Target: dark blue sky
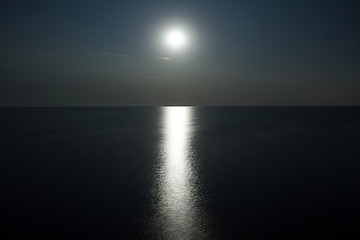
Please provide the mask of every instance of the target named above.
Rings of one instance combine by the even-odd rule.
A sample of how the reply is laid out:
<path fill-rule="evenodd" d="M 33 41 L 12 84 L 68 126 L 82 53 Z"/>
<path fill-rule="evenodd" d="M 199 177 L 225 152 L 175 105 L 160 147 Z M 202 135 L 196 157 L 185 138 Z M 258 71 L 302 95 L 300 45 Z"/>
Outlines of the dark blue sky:
<path fill-rule="evenodd" d="M 360 4 L 353 1 L 161 1 L 19 1 L 14 0 L 0 2 L 0 106 L 32 106 L 119 105 L 168 105 L 175 104 L 208 105 L 360 105 L 360 24 L 358 11 Z M 164 46 L 163 33 L 172 26 L 178 26 L 188 33 L 189 41 L 182 51 L 174 52 Z M 160 57 L 172 58 L 167 61 Z"/>

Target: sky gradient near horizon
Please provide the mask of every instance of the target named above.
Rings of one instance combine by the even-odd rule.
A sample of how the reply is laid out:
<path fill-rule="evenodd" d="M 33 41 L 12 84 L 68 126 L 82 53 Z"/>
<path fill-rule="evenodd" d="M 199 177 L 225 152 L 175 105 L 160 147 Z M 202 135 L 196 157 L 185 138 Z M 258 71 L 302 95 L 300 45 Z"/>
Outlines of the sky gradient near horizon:
<path fill-rule="evenodd" d="M 358 12 L 360 4 L 354 1 L 267 1 L 263 0 L 249 1 L 188 1 L 139 0 L 125 1 L 83 1 L 38 1 L 4 0 L 0 4 L 0 106 L 101 106 L 158 105 L 234 105 L 247 106 L 300 105 L 304 106 L 325 105 L 360 105 L 360 18 Z M 177 51 L 168 48 L 163 41 L 164 33 L 174 27 L 183 29 L 188 35 L 188 43 L 184 48 Z"/>

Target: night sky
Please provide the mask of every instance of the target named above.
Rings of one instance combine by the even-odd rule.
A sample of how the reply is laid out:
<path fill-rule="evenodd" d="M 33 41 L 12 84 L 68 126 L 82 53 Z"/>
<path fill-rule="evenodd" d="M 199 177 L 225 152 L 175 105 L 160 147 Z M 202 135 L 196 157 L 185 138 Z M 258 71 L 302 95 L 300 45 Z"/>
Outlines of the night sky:
<path fill-rule="evenodd" d="M 360 4 L 356 1 L 270 1 L 266 0 L 232 1 L 168 1 L 148 1 L 142 0 L 120 1 L 81 0 L 45 1 L 20 1 L 12 0 L 0 2 L 0 106 L 105 106 L 170 105 L 270 105 L 302 105 L 306 106 L 325 105 L 360 105 Z M 182 49 L 173 50 L 164 44 L 164 34 L 171 28 L 180 28 L 186 33 L 188 41 Z"/>

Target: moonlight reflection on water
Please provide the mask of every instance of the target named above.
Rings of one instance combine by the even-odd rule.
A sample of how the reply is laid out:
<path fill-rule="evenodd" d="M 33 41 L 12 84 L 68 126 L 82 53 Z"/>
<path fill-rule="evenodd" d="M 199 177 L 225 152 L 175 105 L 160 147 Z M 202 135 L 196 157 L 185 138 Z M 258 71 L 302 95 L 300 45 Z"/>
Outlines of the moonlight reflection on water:
<path fill-rule="evenodd" d="M 156 171 L 156 190 L 154 191 L 155 207 L 155 212 L 154 225 L 156 238 L 165 239 L 205 239 L 208 232 L 206 230 L 205 212 L 202 208 L 201 203 L 202 200 L 197 179 L 196 166 L 194 162 L 191 141 L 193 135 L 192 114 L 192 107 L 165 107 L 163 110 L 163 138 L 160 159 Z"/>

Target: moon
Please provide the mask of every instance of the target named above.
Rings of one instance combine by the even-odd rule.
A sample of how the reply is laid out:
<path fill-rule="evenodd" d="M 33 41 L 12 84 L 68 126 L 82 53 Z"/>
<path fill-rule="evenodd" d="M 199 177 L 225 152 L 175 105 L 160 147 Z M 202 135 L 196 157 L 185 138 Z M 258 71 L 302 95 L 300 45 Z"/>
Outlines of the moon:
<path fill-rule="evenodd" d="M 165 41 L 167 45 L 173 49 L 178 49 L 182 48 L 186 45 L 187 41 L 187 37 L 185 33 L 181 30 L 175 29 L 177 30 L 172 30 L 167 33 L 165 37 Z"/>

